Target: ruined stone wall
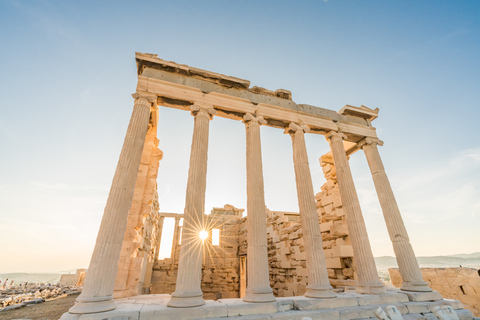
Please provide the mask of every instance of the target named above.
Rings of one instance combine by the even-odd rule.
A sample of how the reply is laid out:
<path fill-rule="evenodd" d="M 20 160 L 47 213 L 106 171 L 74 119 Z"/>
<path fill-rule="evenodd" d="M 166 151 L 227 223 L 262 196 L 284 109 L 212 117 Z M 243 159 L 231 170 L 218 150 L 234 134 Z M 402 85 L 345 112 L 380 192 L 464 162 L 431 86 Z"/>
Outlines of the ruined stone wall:
<path fill-rule="evenodd" d="M 210 229 L 220 229 L 220 241 L 219 245 L 213 245 L 211 236 L 205 240 L 202 269 L 202 289 L 205 299 L 226 298 L 238 298 L 240 290 L 239 261 L 238 255 L 239 251 L 239 230 L 243 220 L 241 220 L 243 209 L 237 209 L 227 204 L 224 208 L 214 208 L 211 214 L 205 216 L 205 225 Z M 179 244 L 171 258 L 160 260 L 154 268 L 152 276 L 151 293 L 165 293 L 170 294 L 175 291 L 175 284 L 177 275 L 179 256 L 181 244 Z"/>
<path fill-rule="evenodd" d="M 158 201 L 156 201 L 156 181 L 158 172 L 159 162 L 163 156 L 162 152 L 158 147 L 159 141 L 156 136 L 157 128 L 152 120 L 149 126 L 146 136 L 134 191 L 134 194 L 128 217 L 118 268 L 117 276 L 114 289 L 114 297 L 118 298 L 131 296 L 143 293 L 144 277 L 147 272 L 148 262 L 152 257 L 152 247 L 155 251 L 155 237 L 158 218 Z"/>
<path fill-rule="evenodd" d="M 307 276 L 305 255 L 303 241 L 303 234 L 300 225 L 300 217 L 298 213 L 282 212 L 267 210 L 267 236 L 270 278 L 270 284 L 274 292 L 274 295 L 278 297 L 285 297 L 303 295 L 306 290 Z"/>
<path fill-rule="evenodd" d="M 319 216 L 324 250 L 328 272 L 331 284 L 335 286 L 355 286 L 355 282 L 356 276 L 354 264 L 353 251 L 351 244 L 344 210 L 343 210 L 339 187 L 337 182 L 336 169 L 331 155 L 325 155 L 320 158 L 320 164 L 327 182 L 321 188 L 321 192 L 317 193 L 315 197 L 317 201 L 317 212 Z"/>
<path fill-rule="evenodd" d="M 62 274 L 60 279 L 59 281 L 61 286 L 75 286 L 82 287 L 83 285 L 84 280 L 86 272 L 86 269 L 77 269 L 75 274 Z"/>
<path fill-rule="evenodd" d="M 246 257 L 247 251 L 247 230 L 246 219 L 235 213 L 236 209 L 227 205 L 224 209 L 215 208 L 210 216 L 206 216 L 207 225 L 213 226 L 221 226 L 221 234 L 222 242 L 221 246 L 207 245 L 204 255 L 202 286 L 205 298 L 210 299 L 215 298 L 217 293 L 221 293 L 223 297 L 240 297 L 242 293 L 240 287 L 240 263 L 241 257 Z M 273 211 L 267 210 L 267 236 L 270 282 L 275 296 L 280 297 L 299 296 L 305 294 L 307 281 L 306 259 L 299 213 Z M 328 273 L 331 284 L 335 287 L 356 286 L 354 266 L 353 252 L 340 196 L 333 159 L 327 155 L 321 158 L 320 162 L 327 181 L 316 196 L 317 211 L 321 230 Z M 173 258 L 160 260 L 153 273 L 151 293 L 172 293 L 175 289 L 180 246 L 178 245 Z"/>
<path fill-rule="evenodd" d="M 321 156 L 320 163 L 327 182 L 322 186 L 321 191 L 315 196 L 321 231 L 326 264 L 330 282 L 335 287 L 356 286 L 356 275 L 354 267 L 353 249 L 351 245 L 348 229 L 342 205 L 333 158 L 329 155 Z M 272 211 L 267 210 L 267 232 L 270 273 L 270 282 L 276 296 L 281 297 L 304 295 L 306 288 L 307 278 L 306 261 L 303 243 L 303 235 L 299 213 Z"/>
<path fill-rule="evenodd" d="M 458 300 L 462 302 L 465 308 L 471 311 L 476 317 L 480 317 L 480 272 L 478 269 L 457 267 L 459 268 L 421 268 L 423 278 L 433 290 L 437 291 L 441 294 L 443 298 Z M 400 287 L 403 281 L 399 271 L 397 268 L 388 269 L 393 287 Z"/>

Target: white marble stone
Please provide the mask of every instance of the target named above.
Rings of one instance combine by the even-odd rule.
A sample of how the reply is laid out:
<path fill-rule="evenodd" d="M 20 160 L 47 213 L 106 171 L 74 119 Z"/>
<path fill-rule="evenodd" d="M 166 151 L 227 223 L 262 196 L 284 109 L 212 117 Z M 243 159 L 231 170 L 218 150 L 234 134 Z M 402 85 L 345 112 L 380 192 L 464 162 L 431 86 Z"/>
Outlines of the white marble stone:
<path fill-rule="evenodd" d="M 401 294 L 392 295 L 384 300 L 381 296 L 350 293 L 346 294 L 338 294 L 337 298 L 327 299 L 317 299 L 307 298 L 303 296 L 279 298 L 274 302 L 262 303 L 249 303 L 239 299 L 222 299 L 217 301 L 209 300 L 202 306 L 187 308 L 171 308 L 166 306 L 170 295 L 144 295 L 115 300 L 116 309 L 111 311 L 92 314 L 77 315 L 66 313 L 61 320 L 135 320 L 180 319 L 186 320 L 201 319 L 218 320 L 222 319 L 251 320 L 256 319 L 301 320 L 306 317 L 313 319 L 329 319 L 333 320 L 344 319 L 360 320 L 373 318 L 375 310 L 379 307 L 386 310 L 393 305 L 403 314 L 404 319 L 435 319 L 432 310 L 436 307 L 443 307 L 442 301 L 432 302 L 417 302 L 377 303 L 381 301 L 393 301 L 390 299 L 400 299 Z M 473 315 L 467 310 L 459 309 L 455 311 L 461 320 L 473 320 Z M 361 300 L 365 305 L 358 305 L 361 298 L 366 296 L 373 297 Z"/>
<path fill-rule="evenodd" d="M 203 294 L 201 288 L 202 262 L 203 242 L 198 235 L 204 228 L 203 215 L 204 217 L 208 148 L 209 123 L 212 117 L 216 112 L 211 105 L 193 105 L 191 108 L 194 119 L 194 128 L 191 147 L 190 164 L 187 186 L 184 218 L 179 262 L 177 275 L 176 288 L 168 304 L 171 307 L 190 307 L 199 306 L 204 304 Z"/>
<path fill-rule="evenodd" d="M 410 301 L 418 302 L 425 301 L 437 301 L 442 300 L 442 296 L 436 291 L 428 292 L 414 292 L 402 291 L 402 293 L 406 294 L 408 297 Z"/>
<path fill-rule="evenodd" d="M 323 249 L 323 245 L 320 227 L 318 221 L 318 215 L 316 211 L 316 207 L 315 200 L 304 135 L 309 130 L 307 126 L 298 124 L 291 122 L 285 132 L 291 135 L 293 150 L 293 156 L 295 173 L 297 190 L 297 195 L 300 213 L 300 217 L 303 233 L 303 237 L 306 256 L 306 266 L 308 274 L 308 281 L 305 296 L 312 298 L 332 298 L 336 296 L 329 282 L 326 261 Z"/>
<path fill-rule="evenodd" d="M 357 292 L 362 293 L 384 293 L 385 289 L 379 278 L 372 252 L 366 228 L 348 161 L 343 142 L 346 136 L 342 133 L 331 131 L 325 136 L 330 145 L 336 169 L 338 185 L 339 187 L 344 210 L 346 215 L 347 223 L 355 258 L 356 268 L 355 268 L 358 275 L 358 281 Z"/>
<path fill-rule="evenodd" d="M 247 176 L 247 212 L 248 216 L 247 221 L 247 240 L 248 244 L 247 251 L 247 286 L 243 300 L 249 302 L 265 302 L 276 301 L 270 286 L 268 260 L 266 222 L 267 218 L 265 209 L 264 188 L 261 147 L 260 132 L 260 125 L 266 123 L 262 116 L 247 113 L 244 117 L 244 121 L 246 128 L 246 154 Z"/>
<path fill-rule="evenodd" d="M 94 249 L 85 279 L 82 293 L 76 300 L 75 304 L 68 312 L 77 314 L 101 312 L 114 309 L 113 292 L 123 240 L 127 224 L 127 218 L 133 197 L 135 184 L 145 139 L 149 124 L 152 104 L 156 101 L 156 96 L 136 94 L 131 95 L 136 99 L 130 121 L 109 194 Z"/>
<path fill-rule="evenodd" d="M 384 168 L 377 146 L 384 144 L 379 139 L 369 138 L 365 138 L 358 143 L 359 147 L 363 149 L 367 159 L 384 217 L 395 254 L 403 281 L 402 286 L 402 290 L 428 292 L 433 291 L 423 279 L 415 254 L 412 247 L 392 189 Z"/>

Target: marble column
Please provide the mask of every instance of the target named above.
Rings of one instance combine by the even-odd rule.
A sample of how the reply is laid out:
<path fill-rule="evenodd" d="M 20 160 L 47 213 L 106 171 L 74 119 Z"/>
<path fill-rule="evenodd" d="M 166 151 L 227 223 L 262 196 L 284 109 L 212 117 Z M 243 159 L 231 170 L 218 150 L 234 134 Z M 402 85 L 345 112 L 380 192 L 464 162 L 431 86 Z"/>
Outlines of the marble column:
<path fill-rule="evenodd" d="M 196 105 L 192 105 L 191 109 L 194 116 L 194 127 L 191 150 L 190 163 L 186 194 L 186 198 L 180 254 L 176 285 L 176 289 L 168 303 L 169 307 L 190 307 L 203 305 L 205 303 L 201 289 L 202 262 L 203 242 L 198 235 L 204 228 L 203 218 L 204 214 L 206 183 L 209 125 L 212 115 L 216 113 L 212 106 Z"/>
<path fill-rule="evenodd" d="M 400 273 L 403 279 L 401 290 L 428 292 L 432 290 L 423 279 L 417 260 L 412 247 L 392 189 L 387 176 L 378 150 L 377 145 L 383 145 L 382 141 L 372 138 L 365 138 L 358 143 L 358 146 L 364 150 L 368 162 L 384 217 L 396 257 Z"/>
<path fill-rule="evenodd" d="M 323 247 L 322 238 L 315 200 L 314 192 L 308 160 L 307 152 L 304 135 L 305 132 L 309 132 L 309 128 L 303 125 L 299 125 L 292 122 L 284 132 L 291 135 L 293 148 L 293 157 L 296 179 L 297 193 L 304 244 L 306 256 L 306 263 L 308 279 L 305 296 L 311 298 L 334 298 L 335 296 L 329 281 Z"/>
<path fill-rule="evenodd" d="M 174 229 L 172 245 L 171 254 L 170 259 L 171 257 L 171 270 L 173 270 L 175 265 L 176 251 L 177 246 L 179 241 L 179 228 L 180 216 L 176 216 L 175 219 Z"/>
<path fill-rule="evenodd" d="M 357 293 L 365 293 L 376 294 L 385 292 L 385 288 L 379 278 L 371 248 L 366 228 L 348 161 L 346 153 L 343 144 L 343 139 L 345 135 L 331 130 L 325 137 L 330 144 L 336 169 L 337 178 L 348 227 L 351 243 L 353 248 L 358 280 Z"/>
<path fill-rule="evenodd" d="M 112 183 L 92 256 L 81 295 L 77 298 L 74 306 L 68 312 L 77 314 L 101 312 L 116 309 L 113 300 L 113 290 L 118 268 L 119 259 L 127 223 L 127 219 L 133 196 L 135 184 L 146 135 L 149 125 L 152 103 L 156 101 L 156 97 L 143 95 L 136 93 L 132 95 L 135 99 L 133 111 Z"/>
<path fill-rule="evenodd" d="M 162 239 L 164 221 L 165 217 L 164 216 L 160 216 L 159 218 L 159 222 L 158 222 L 156 238 L 154 262 L 153 261 L 154 266 L 158 260 L 159 256 L 160 249 L 161 243 L 161 237 Z"/>
<path fill-rule="evenodd" d="M 266 218 L 265 205 L 261 148 L 260 129 L 260 125 L 266 123 L 262 116 L 255 116 L 248 112 L 244 117 L 244 121 L 246 128 L 246 155 L 247 177 L 247 244 L 248 242 L 247 253 L 248 283 L 243 300 L 247 302 L 269 302 L 275 300 L 270 284 L 267 245 Z"/>

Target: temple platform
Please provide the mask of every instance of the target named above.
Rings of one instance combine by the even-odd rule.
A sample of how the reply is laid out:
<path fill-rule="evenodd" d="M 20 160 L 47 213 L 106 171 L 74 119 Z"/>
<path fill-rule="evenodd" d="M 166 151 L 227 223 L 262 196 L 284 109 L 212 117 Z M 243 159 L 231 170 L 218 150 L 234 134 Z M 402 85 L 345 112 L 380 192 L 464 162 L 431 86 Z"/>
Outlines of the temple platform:
<path fill-rule="evenodd" d="M 204 306 L 185 308 L 176 308 L 166 307 L 171 295 L 165 294 L 142 295 L 116 300 L 117 309 L 108 312 L 78 315 L 67 313 L 62 316 L 61 320 L 151 320 L 164 319 L 187 320 L 199 319 L 256 320 L 276 319 L 280 320 L 302 320 L 313 319 L 332 320 L 375 319 L 374 312 L 379 306 L 385 310 L 388 305 L 395 305 L 402 314 L 404 319 L 438 319 L 432 312 L 433 308 L 437 306 L 450 305 L 456 312 L 461 320 L 473 320 L 474 318 L 471 312 L 463 308 L 462 303 L 456 300 L 442 299 L 438 292 L 428 293 L 407 293 L 390 288 L 385 294 L 375 295 L 359 294 L 351 292 L 338 293 L 336 298 L 328 299 L 313 299 L 302 296 L 277 298 L 275 302 L 265 303 L 247 303 L 240 299 L 233 299 L 207 300 Z"/>

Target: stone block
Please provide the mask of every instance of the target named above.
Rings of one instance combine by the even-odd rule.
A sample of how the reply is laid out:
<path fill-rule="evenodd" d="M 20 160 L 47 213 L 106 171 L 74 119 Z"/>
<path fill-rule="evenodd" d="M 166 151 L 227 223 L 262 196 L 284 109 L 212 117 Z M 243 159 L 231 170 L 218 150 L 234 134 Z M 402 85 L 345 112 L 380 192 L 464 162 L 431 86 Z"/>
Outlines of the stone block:
<path fill-rule="evenodd" d="M 445 299 L 441 300 L 441 302 L 442 304 L 451 306 L 454 309 L 460 309 L 464 308 L 464 307 L 463 303 L 458 300 L 448 299 Z"/>
<path fill-rule="evenodd" d="M 340 315 L 338 311 L 330 309 L 324 310 L 300 311 L 289 311 L 281 313 L 272 314 L 270 319 L 275 320 L 299 320 L 303 319 L 322 320 L 336 320 L 340 319 Z"/>
<path fill-rule="evenodd" d="M 354 276 L 354 269 L 352 268 L 343 268 L 342 271 L 344 276 L 349 278 L 353 278 Z"/>
<path fill-rule="evenodd" d="M 329 259 L 334 258 L 334 252 L 335 248 L 331 249 L 328 249 L 324 250 L 324 252 L 325 258 Z"/>
<path fill-rule="evenodd" d="M 336 274 L 335 269 L 327 269 L 328 277 L 334 279 L 336 278 Z"/>
<path fill-rule="evenodd" d="M 227 317 L 240 316 L 247 315 L 277 313 L 277 302 L 261 303 L 251 303 L 245 302 L 239 299 L 229 300 L 227 307 Z"/>
<path fill-rule="evenodd" d="M 344 308 L 340 310 L 340 317 L 339 319 L 343 320 L 358 319 L 362 319 L 375 318 L 374 313 L 375 308 L 371 307 L 351 307 L 347 308 Z"/>
<path fill-rule="evenodd" d="M 303 297 L 299 297 L 294 300 L 294 308 L 297 310 L 315 310 L 335 308 L 341 308 L 353 306 L 359 306 L 355 297 L 339 297 L 328 299 L 316 299 Z"/>
<path fill-rule="evenodd" d="M 333 204 L 334 199 L 333 195 L 330 194 L 325 196 L 320 199 L 321 202 L 323 207 L 324 207 L 330 204 Z M 332 207 L 333 209 L 333 206 Z"/>
<path fill-rule="evenodd" d="M 328 222 L 324 222 L 320 224 L 320 226 L 321 232 L 325 232 L 330 231 L 331 226 L 333 225 L 333 221 L 326 221 Z"/>
<path fill-rule="evenodd" d="M 430 312 L 430 308 L 426 303 L 422 302 L 407 302 L 409 303 L 405 303 L 405 305 L 407 308 L 409 313 L 426 313 Z"/>
<path fill-rule="evenodd" d="M 329 241 L 325 241 L 324 240 L 323 245 L 324 250 L 331 249 L 335 243 L 335 240 L 327 240 Z"/>
<path fill-rule="evenodd" d="M 291 240 L 299 238 L 299 233 L 298 231 L 296 232 L 291 232 L 289 235 L 289 239 Z"/>
<path fill-rule="evenodd" d="M 201 319 L 219 317 L 227 317 L 227 305 L 223 305 L 217 301 L 207 300 L 205 305 L 193 308 L 171 308 L 164 305 L 145 304 L 141 311 L 139 320 L 152 320 L 160 318 L 184 320 L 195 319 Z"/>
<path fill-rule="evenodd" d="M 331 203 L 329 204 L 324 206 L 323 208 L 325 212 L 325 214 L 331 214 L 334 208 L 333 207 L 333 203 Z M 323 202 L 322 203 L 323 205 Z"/>
<path fill-rule="evenodd" d="M 348 257 L 354 257 L 353 251 L 353 247 L 350 245 L 341 245 L 334 248 L 333 249 L 333 257 L 339 257 L 343 258 Z"/>
<path fill-rule="evenodd" d="M 331 235 L 334 236 L 338 237 L 345 236 L 349 234 L 347 224 L 344 223 L 339 221 L 335 221 L 333 225 L 331 226 L 330 231 Z"/>
<path fill-rule="evenodd" d="M 437 301 L 442 300 L 442 296 L 436 291 L 428 292 L 418 292 L 406 291 L 402 291 L 400 292 L 408 296 L 409 300 L 413 302 L 430 301 Z"/>
<path fill-rule="evenodd" d="M 294 306 L 294 302 L 292 299 L 286 298 L 278 298 L 276 299 L 277 307 L 277 311 L 279 312 L 283 312 L 287 311 L 292 310 Z"/>
<path fill-rule="evenodd" d="M 477 318 L 473 318 L 473 315 L 471 311 L 469 310 L 464 309 L 460 310 L 456 310 L 457 316 L 458 316 L 460 320 L 466 320 L 479 319 Z"/>
<path fill-rule="evenodd" d="M 296 260 L 306 260 L 306 256 L 305 252 L 297 252 L 299 253 L 295 253 L 293 257 Z"/>
<path fill-rule="evenodd" d="M 296 270 L 297 276 L 305 277 L 308 276 L 308 273 L 306 268 L 301 267 L 297 267 Z"/>
<path fill-rule="evenodd" d="M 333 204 L 335 208 L 341 207 L 342 206 L 342 202 L 339 191 L 338 193 L 334 193 L 333 196 Z"/>
<path fill-rule="evenodd" d="M 346 279 L 346 277 L 343 273 L 343 269 L 335 269 L 335 277 L 338 279 Z"/>
<path fill-rule="evenodd" d="M 340 258 L 329 258 L 331 259 L 326 259 L 326 267 L 331 269 L 338 268 L 344 268 L 345 266 L 343 262 Z"/>

